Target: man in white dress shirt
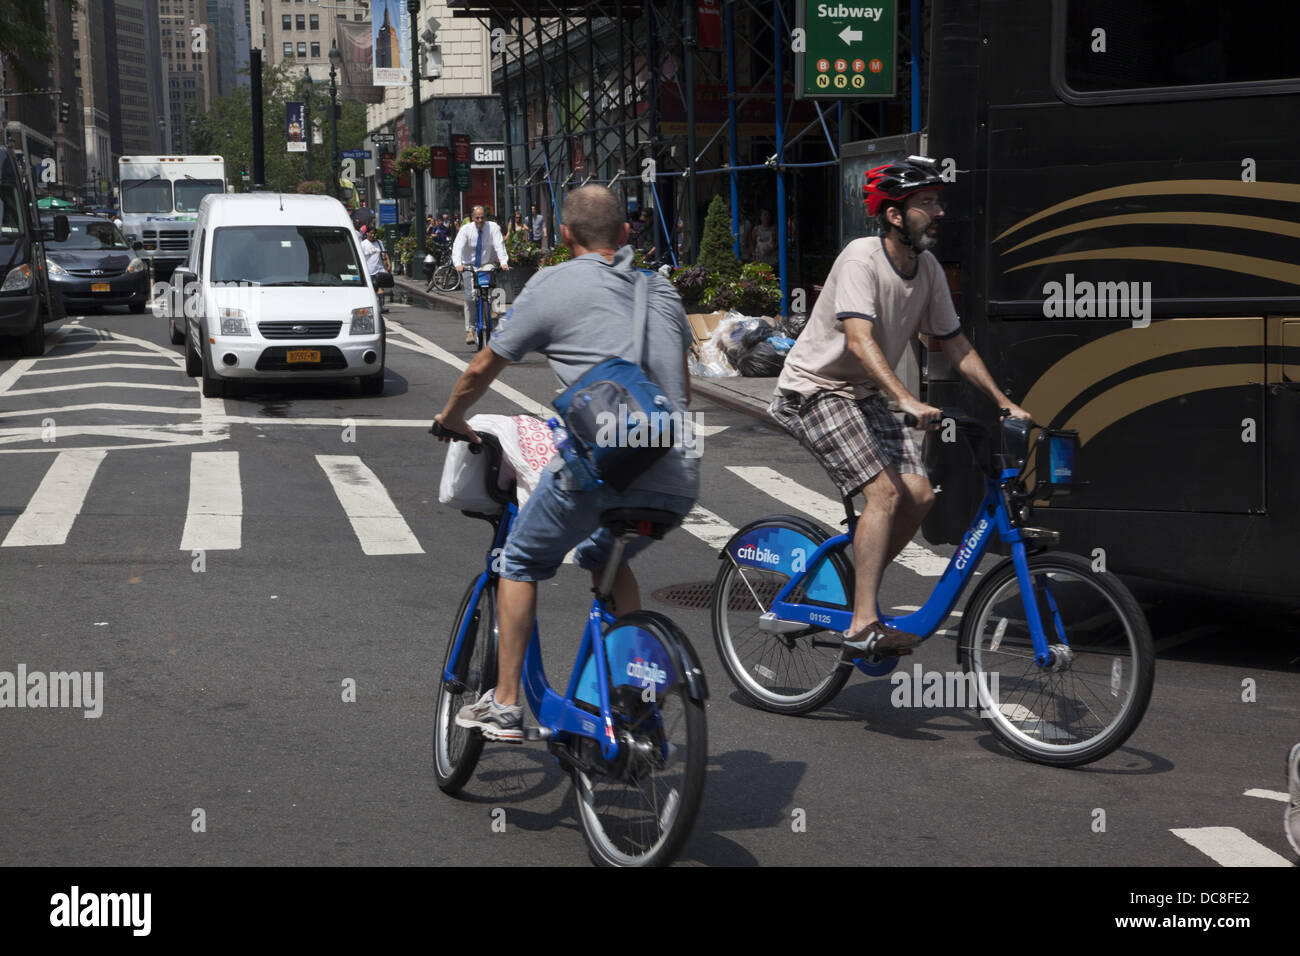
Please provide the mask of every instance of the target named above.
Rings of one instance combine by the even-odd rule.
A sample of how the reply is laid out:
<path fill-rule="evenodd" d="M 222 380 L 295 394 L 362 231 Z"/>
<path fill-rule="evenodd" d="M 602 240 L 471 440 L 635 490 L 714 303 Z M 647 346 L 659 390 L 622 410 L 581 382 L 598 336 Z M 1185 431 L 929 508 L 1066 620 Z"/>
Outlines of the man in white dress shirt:
<path fill-rule="evenodd" d="M 452 263 L 456 270 L 462 273 L 464 279 L 466 344 L 474 344 L 475 313 L 473 295 L 473 275 L 465 271 L 465 265 L 478 266 L 497 263 L 502 271 L 508 271 L 508 258 L 500 228 L 495 222 L 487 220 L 484 207 L 476 206 L 472 208 L 471 221 L 460 229 L 453 244 L 452 253 Z"/>

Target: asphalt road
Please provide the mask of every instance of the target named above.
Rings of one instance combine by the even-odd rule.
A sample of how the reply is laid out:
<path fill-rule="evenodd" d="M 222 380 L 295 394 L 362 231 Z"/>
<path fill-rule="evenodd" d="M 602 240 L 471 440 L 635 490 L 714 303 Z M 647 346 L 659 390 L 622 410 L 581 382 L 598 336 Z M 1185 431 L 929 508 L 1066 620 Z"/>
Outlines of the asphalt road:
<path fill-rule="evenodd" d="M 488 528 L 437 502 L 437 483 L 445 450 L 425 433 L 471 350 L 463 344 L 459 310 L 393 305 L 385 395 L 362 398 L 355 382 L 268 389 L 222 401 L 201 400 L 159 318 L 108 313 L 48 327 L 50 352 L 38 361 L 0 355 L 0 570 L 3 635 L 0 670 L 103 672 L 98 718 L 70 708 L 1 708 L 0 863 L 58 865 L 584 864 L 586 856 L 567 779 L 541 746 L 490 746 L 461 799 L 437 791 L 429 761 L 435 678 L 462 591 L 482 565 Z M 646 601 L 679 621 L 700 653 L 710 685 L 708 773 L 703 805 L 681 863 L 719 865 L 1293 865 L 1281 828 L 1284 755 L 1300 737 L 1300 649 L 1296 614 L 1160 591 L 1142 591 L 1161 654 L 1147 718 L 1121 750 L 1082 770 L 1051 769 L 1011 757 L 969 710 L 891 707 L 891 683 L 856 675 L 832 705 L 806 718 L 781 717 L 746 706 L 721 669 L 706 612 Z M 637 561 L 643 591 L 712 580 L 726 531 L 764 514 L 811 507 L 834 491 L 819 467 L 792 440 L 750 417 L 696 398 L 705 425 L 703 507 L 714 517 L 673 533 Z M 568 567 L 541 589 L 541 624 L 552 681 L 566 677 L 590 594 L 585 574 Z M 549 403 L 556 385 L 541 359 L 510 368 L 476 411 L 515 414 Z M 898 566 L 888 573 L 883 604 L 920 605 L 934 580 Z M 955 670 L 953 640 L 941 635 L 919 649 L 908 666 Z M 348 489 L 363 488 L 367 505 L 345 512 Z"/>

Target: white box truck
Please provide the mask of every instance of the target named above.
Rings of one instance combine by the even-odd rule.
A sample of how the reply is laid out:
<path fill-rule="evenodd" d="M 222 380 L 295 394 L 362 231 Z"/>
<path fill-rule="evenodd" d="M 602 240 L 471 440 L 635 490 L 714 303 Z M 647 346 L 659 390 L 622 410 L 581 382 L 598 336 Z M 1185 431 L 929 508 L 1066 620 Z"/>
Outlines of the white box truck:
<path fill-rule="evenodd" d="M 188 258 L 200 201 L 208 194 L 226 192 L 227 184 L 223 156 L 121 156 L 119 166 L 122 230 L 129 242 L 140 241 L 144 246 L 139 255 L 151 264 L 156 279 L 165 280 L 174 268 Z"/>

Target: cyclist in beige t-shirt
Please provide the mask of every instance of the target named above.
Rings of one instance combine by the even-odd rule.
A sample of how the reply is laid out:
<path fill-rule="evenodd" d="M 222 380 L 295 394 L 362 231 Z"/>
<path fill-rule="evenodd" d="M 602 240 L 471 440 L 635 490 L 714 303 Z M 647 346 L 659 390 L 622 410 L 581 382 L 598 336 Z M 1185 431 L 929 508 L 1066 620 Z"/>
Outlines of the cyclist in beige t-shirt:
<path fill-rule="evenodd" d="M 866 498 L 854 535 L 855 588 L 853 621 L 845 637 L 846 656 L 906 650 L 920 643 L 921 637 L 883 626 L 877 617 L 879 586 L 884 569 L 912 538 L 935 499 L 915 439 L 887 407 L 890 398 L 925 429 L 937 428 L 941 411 L 912 397 L 893 372 L 909 342 L 920 332 L 937 338 L 953 367 L 1014 417 L 1028 419 L 1030 414 L 1005 398 L 961 329 L 941 267 L 931 252 L 944 213 L 938 194 L 943 181 L 932 161 L 911 156 L 908 160 L 868 170 L 863 190 L 868 216 L 877 220 L 884 235 L 857 239 L 847 245 L 834 264 L 805 329 L 787 357 L 769 413 L 804 443 L 828 472 L 846 499 L 861 492 Z"/>

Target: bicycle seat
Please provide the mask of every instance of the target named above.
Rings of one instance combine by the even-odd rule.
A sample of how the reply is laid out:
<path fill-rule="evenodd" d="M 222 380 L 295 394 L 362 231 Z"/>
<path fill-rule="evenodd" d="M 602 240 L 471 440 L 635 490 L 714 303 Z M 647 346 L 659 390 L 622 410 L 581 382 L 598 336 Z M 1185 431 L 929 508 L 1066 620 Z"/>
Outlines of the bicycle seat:
<path fill-rule="evenodd" d="M 601 515 L 602 526 L 609 529 L 617 536 L 628 534 L 646 534 L 656 539 L 661 539 L 665 533 L 680 524 L 681 518 L 677 513 L 668 510 L 654 509 L 621 508 L 603 511 Z"/>

